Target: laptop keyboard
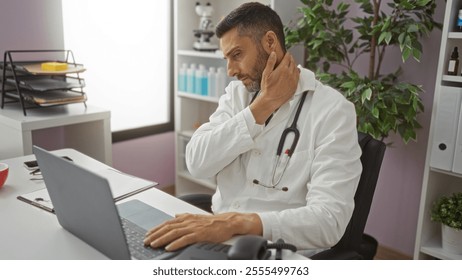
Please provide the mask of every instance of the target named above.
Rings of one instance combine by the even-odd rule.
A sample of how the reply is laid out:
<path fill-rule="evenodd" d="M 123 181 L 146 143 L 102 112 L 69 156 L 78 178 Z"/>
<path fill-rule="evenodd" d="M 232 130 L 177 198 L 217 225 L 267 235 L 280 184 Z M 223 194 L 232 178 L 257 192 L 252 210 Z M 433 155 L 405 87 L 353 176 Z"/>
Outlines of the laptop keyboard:
<path fill-rule="evenodd" d="M 123 229 L 124 229 L 131 256 L 136 259 L 154 259 L 167 252 L 163 249 L 153 248 L 144 245 L 143 241 L 145 237 L 146 230 L 142 228 L 130 221 L 124 218 L 121 218 Z"/>

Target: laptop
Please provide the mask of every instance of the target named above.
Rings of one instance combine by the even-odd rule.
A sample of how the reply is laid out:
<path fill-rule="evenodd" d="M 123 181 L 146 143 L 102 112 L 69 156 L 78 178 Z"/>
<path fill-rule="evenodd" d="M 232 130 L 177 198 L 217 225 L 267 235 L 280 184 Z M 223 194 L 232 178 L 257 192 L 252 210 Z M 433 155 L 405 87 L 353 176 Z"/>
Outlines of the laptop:
<path fill-rule="evenodd" d="M 61 226 L 111 259 L 169 259 L 180 252 L 171 253 L 161 249 L 154 249 L 143 245 L 144 234 L 151 228 L 173 217 L 157 209 L 138 200 L 131 200 L 116 206 L 111 192 L 109 183 L 107 179 L 87 169 L 64 159 L 34 145 L 33 149 L 54 207 L 55 213 Z"/>

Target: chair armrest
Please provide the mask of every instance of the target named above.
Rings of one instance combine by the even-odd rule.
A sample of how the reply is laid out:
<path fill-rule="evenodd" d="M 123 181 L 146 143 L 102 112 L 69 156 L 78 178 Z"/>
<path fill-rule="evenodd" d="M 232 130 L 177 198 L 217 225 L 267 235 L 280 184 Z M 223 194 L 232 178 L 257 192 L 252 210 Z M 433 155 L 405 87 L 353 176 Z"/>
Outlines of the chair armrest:
<path fill-rule="evenodd" d="M 182 200 L 199 208 L 205 211 L 212 213 L 211 207 L 212 203 L 212 195 L 206 194 L 190 194 L 186 195 L 183 195 L 178 197 L 178 199 Z"/>

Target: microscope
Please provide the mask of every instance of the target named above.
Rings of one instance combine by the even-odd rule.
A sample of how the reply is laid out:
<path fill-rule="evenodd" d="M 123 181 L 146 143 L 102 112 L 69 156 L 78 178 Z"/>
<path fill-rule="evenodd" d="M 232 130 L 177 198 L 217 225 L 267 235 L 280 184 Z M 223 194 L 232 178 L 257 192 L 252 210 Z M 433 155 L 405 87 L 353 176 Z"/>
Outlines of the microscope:
<path fill-rule="evenodd" d="M 211 20 L 211 16 L 213 12 L 213 8 L 210 3 L 205 4 L 207 5 L 202 5 L 198 2 L 196 2 L 195 10 L 197 14 L 200 18 L 199 28 L 194 30 L 193 30 L 195 37 L 198 37 L 197 41 L 193 43 L 193 48 L 198 51 L 214 51 L 218 49 L 218 45 L 210 43 L 210 38 L 215 34 L 213 30 L 214 27 Z"/>

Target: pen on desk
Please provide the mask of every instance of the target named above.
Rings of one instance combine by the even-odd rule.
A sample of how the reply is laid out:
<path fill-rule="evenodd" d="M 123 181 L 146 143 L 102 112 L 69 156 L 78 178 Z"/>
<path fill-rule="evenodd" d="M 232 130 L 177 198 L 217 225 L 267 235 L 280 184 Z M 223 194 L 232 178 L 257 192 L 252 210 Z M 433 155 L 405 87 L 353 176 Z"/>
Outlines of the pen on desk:
<path fill-rule="evenodd" d="M 35 175 L 40 172 L 40 168 L 38 168 L 34 170 L 29 173 L 31 175 Z"/>
<path fill-rule="evenodd" d="M 48 207 L 36 202 L 32 201 L 31 200 L 30 204 L 37 207 L 42 209 L 46 211 L 51 213 L 55 213 L 54 209 Z"/>
<path fill-rule="evenodd" d="M 55 213 L 54 209 L 43 205 L 34 201 L 32 201 L 28 199 L 26 199 L 20 196 L 18 196 L 17 199 L 18 199 L 25 202 L 29 204 L 37 207 L 41 209 L 51 213 Z"/>

